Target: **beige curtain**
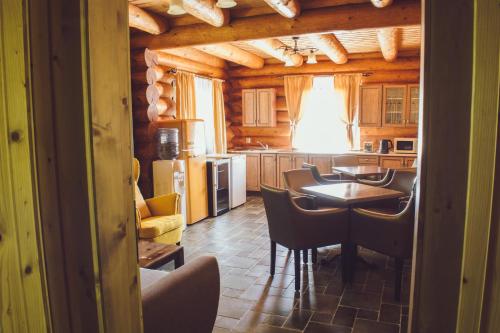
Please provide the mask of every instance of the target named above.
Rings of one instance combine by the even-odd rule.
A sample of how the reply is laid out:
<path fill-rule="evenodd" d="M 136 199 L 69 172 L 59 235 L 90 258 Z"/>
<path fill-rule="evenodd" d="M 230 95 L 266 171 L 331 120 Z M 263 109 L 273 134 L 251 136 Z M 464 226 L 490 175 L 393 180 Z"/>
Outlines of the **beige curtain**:
<path fill-rule="evenodd" d="M 334 80 L 334 85 L 335 95 L 337 99 L 340 110 L 341 119 L 346 125 L 348 143 L 351 149 L 353 148 L 354 140 L 353 128 L 354 122 L 358 113 L 359 101 L 359 88 L 361 81 L 361 74 L 357 74 L 353 75 L 335 75 Z"/>
<path fill-rule="evenodd" d="M 177 119 L 195 119 L 196 117 L 195 85 L 195 74 L 179 71 L 178 71 L 176 75 L 176 79 L 177 111 Z"/>
<path fill-rule="evenodd" d="M 297 76 L 284 76 L 284 86 L 286 102 L 287 105 L 291 128 L 291 142 L 293 148 L 294 139 L 295 135 L 296 127 L 302 116 L 303 112 L 302 107 L 301 108 L 303 98 L 305 94 L 312 90 L 313 80 L 313 75 L 301 75 Z"/>
<path fill-rule="evenodd" d="M 218 80 L 213 80 L 213 93 L 214 115 L 215 142 L 215 154 L 223 154 L 227 153 L 226 128 L 223 90 L 222 81 Z"/>

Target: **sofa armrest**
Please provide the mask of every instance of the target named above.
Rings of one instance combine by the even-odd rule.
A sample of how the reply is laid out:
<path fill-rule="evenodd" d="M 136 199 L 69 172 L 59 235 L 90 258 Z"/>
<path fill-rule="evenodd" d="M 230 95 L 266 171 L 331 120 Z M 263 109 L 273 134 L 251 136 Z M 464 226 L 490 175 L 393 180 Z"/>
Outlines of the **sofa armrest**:
<path fill-rule="evenodd" d="M 220 280 L 218 264 L 216 258 L 207 256 L 199 258 L 170 273 L 142 291 L 143 320 L 145 333 L 162 332 L 181 332 L 208 333 L 212 332 L 216 317 L 218 308 L 220 288 Z"/>
<path fill-rule="evenodd" d="M 166 216 L 180 214 L 180 195 L 177 193 L 172 193 L 163 195 L 151 198 L 145 200 L 147 205 L 153 216 Z"/>

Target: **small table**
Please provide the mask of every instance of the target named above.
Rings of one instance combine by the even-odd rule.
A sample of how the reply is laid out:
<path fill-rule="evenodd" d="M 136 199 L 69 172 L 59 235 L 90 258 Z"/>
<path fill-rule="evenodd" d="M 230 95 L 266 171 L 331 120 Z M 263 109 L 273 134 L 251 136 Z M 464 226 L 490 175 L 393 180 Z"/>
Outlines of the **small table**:
<path fill-rule="evenodd" d="M 140 267 L 153 269 L 162 266 L 173 260 L 176 269 L 180 267 L 184 264 L 184 256 L 183 247 L 171 244 L 165 244 L 144 240 L 139 240 L 138 245 L 139 263 Z"/>
<path fill-rule="evenodd" d="M 387 169 L 377 166 L 351 166 L 349 167 L 332 167 L 333 171 L 348 175 L 357 178 L 365 178 L 371 176 L 382 176 L 387 173 Z"/>

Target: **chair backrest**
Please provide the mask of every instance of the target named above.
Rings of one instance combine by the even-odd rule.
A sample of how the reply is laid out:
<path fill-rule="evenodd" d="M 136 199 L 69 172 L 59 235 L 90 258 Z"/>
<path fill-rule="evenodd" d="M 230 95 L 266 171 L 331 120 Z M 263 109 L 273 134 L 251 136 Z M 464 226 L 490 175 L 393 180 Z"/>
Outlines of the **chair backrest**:
<path fill-rule="evenodd" d="M 320 173 L 316 165 L 311 164 L 303 162 L 302 167 L 304 169 L 310 169 L 313 176 L 316 181 L 321 182 L 323 181 L 323 178 Z"/>
<path fill-rule="evenodd" d="M 332 160 L 334 168 L 335 167 L 343 167 L 358 166 L 359 162 L 357 156 L 353 155 L 337 155 L 339 156 L 334 156 Z"/>
<path fill-rule="evenodd" d="M 309 186 L 320 185 L 320 182 L 316 180 L 312 173 L 311 169 L 307 168 L 308 169 L 296 169 L 283 172 L 283 175 L 286 188 L 298 192 L 302 192 L 302 187 Z"/>
<path fill-rule="evenodd" d="M 140 174 L 140 166 L 139 161 L 135 158 L 134 157 L 133 162 L 134 181 L 135 189 L 135 197 L 136 207 L 139 211 L 141 219 L 151 217 L 152 215 L 142 195 L 138 186 L 138 181 Z"/>
<path fill-rule="evenodd" d="M 404 193 L 409 196 L 412 192 L 414 185 L 416 177 L 416 173 L 412 170 L 395 170 L 391 180 L 387 184 L 382 187 L 384 187 L 403 192 Z"/>
<path fill-rule="evenodd" d="M 261 193 L 263 198 L 268 224 L 270 239 L 284 245 L 289 244 L 293 239 L 293 229 L 291 225 L 291 208 L 290 195 L 288 191 L 264 185 L 261 185 Z"/>

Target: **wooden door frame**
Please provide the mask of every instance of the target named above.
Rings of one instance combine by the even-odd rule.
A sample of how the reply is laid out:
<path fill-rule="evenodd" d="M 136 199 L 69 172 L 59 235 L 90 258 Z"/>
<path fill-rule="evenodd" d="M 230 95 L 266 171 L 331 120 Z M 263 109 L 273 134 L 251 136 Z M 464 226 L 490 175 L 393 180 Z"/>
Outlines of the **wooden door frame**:
<path fill-rule="evenodd" d="M 493 262 L 487 262 L 488 246 L 498 249 L 498 237 L 489 245 L 487 239 L 493 239 L 489 232 L 492 220 L 493 190 L 498 123 L 499 41 L 499 10 L 495 0 L 451 0 L 439 1 L 425 0 L 422 9 L 424 42 L 422 46 L 421 87 L 421 110 L 419 136 L 419 187 L 418 191 L 410 306 L 409 332 L 491 332 L 500 330 L 498 318 L 481 327 L 481 319 L 495 308 L 482 305 L 488 300 L 483 296 L 487 271 L 491 271 Z"/>

